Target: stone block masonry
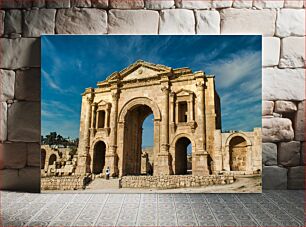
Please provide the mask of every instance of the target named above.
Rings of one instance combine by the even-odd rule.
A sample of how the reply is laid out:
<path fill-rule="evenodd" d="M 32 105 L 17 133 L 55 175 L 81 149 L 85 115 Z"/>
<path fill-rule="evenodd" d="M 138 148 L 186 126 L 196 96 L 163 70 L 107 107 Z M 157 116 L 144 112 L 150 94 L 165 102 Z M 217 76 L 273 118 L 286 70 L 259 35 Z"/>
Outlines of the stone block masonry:
<path fill-rule="evenodd" d="M 123 176 L 120 181 L 120 186 L 123 188 L 147 188 L 168 189 L 181 188 L 196 187 L 200 187 L 212 185 L 222 185 L 234 183 L 234 176 L 228 175 L 223 175 L 201 176 L 197 176 L 175 175 L 166 176 Z"/>
<path fill-rule="evenodd" d="M 66 176 L 68 177 L 60 177 L 62 178 L 54 177 L 47 177 L 41 178 L 41 190 L 73 190 L 82 189 L 83 185 L 83 177 L 76 177 L 70 176 L 72 177 Z"/>
<path fill-rule="evenodd" d="M 305 2 L 301 0 L 227 0 L 222 1 L 178 0 L 140 0 L 134 1 L 100 0 L 3 0 L 0 3 L 0 46 L 1 50 L 0 73 L 0 120 L 1 162 L 7 162 L 0 171 L 2 181 L 1 188 L 5 189 L 31 191 L 39 191 L 39 184 L 40 170 L 37 166 L 39 152 L 34 150 L 22 149 L 20 144 L 39 144 L 39 127 L 40 115 L 37 110 L 40 106 L 38 82 L 39 78 L 40 56 L 39 36 L 43 34 L 183 34 L 264 34 L 263 51 L 263 96 L 264 102 L 263 109 L 264 143 L 269 143 L 265 148 L 263 175 L 263 188 L 268 189 L 282 188 L 299 189 L 304 188 L 303 179 L 305 137 L 304 131 L 305 69 Z M 292 150 L 287 143 L 295 144 L 300 143 L 300 151 L 296 152 L 297 146 Z M 10 162 L 5 161 L 5 157 L 10 157 Z M 38 78 L 32 84 L 33 78 Z"/>

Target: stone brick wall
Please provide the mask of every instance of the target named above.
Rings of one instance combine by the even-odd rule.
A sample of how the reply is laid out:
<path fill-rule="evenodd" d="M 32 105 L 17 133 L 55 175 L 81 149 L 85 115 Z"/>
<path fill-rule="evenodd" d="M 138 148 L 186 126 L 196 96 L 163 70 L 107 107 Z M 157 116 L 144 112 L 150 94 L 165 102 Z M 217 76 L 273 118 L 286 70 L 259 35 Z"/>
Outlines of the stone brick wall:
<path fill-rule="evenodd" d="M 0 0 L 0 46 L 1 50 L 0 73 L 1 88 L 0 93 L 1 102 L 0 109 L 0 142 L 1 168 L 0 173 L 2 189 L 34 191 L 39 191 L 39 151 L 38 146 L 40 139 L 40 52 L 39 35 L 44 34 L 228 34 L 263 34 L 263 92 L 264 106 L 271 106 L 263 119 L 264 149 L 265 156 L 263 172 L 264 179 L 263 184 L 264 188 L 302 188 L 304 163 L 303 158 L 304 137 L 303 102 L 305 94 L 305 2 L 301 0 L 169 0 Z M 277 101 L 289 101 L 293 103 L 281 102 L 279 105 Z"/>
<path fill-rule="evenodd" d="M 163 176 L 123 176 L 120 181 L 120 187 L 125 188 L 149 188 L 168 189 L 181 188 L 196 187 L 212 185 L 222 185 L 234 183 L 234 176 L 230 175 L 214 175 L 208 176 L 174 175 L 165 175 Z"/>
<path fill-rule="evenodd" d="M 83 178 L 85 177 L 77 177 L 71 176 L 73 177 L 66 176 L 68 177 L 45 177 L 41 179 L 41 189 L 44 190 L 73 190 L 82 189 L 83 187 Z"/>

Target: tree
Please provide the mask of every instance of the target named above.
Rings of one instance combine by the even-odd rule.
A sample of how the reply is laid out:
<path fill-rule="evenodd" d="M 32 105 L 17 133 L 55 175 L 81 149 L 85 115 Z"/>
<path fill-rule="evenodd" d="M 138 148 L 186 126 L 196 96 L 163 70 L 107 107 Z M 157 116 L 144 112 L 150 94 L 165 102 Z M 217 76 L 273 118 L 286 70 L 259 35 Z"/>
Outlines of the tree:
<path fill-rule="evenodd" d="M 70 138 L 65 138 L 56 132 L 50 132 L 49 135 L 43 136 L 41 136 L 41 140 L 42 144 L 51 145 L 61 145 L 65 147 L 69 146 L 76 147 L 78 146 L 79 140 L 78 138 L 74 139 L 75 140 L 70 140 Z"/>

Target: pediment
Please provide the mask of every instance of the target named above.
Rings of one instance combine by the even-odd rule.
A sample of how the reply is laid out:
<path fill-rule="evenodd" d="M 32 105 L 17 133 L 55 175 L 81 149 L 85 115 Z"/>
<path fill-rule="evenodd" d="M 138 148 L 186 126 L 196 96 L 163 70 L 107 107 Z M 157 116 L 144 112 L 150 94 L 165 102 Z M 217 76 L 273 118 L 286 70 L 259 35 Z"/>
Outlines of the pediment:
<path fill-rule="evenodd" d="M 124 80 L 122 81 L 138 79 L 143 78 L 147 78 L 152 77 L 156 75 L 161 72 L 145 67 L 146 66 L 141 66 L 139 67 L 134 69 L 134 71 L 130 72 L 122 78 Z"/>
<path fill-rule="evenodd" d="M 99 101 L 94 103 L 95 105 L 100 106 L 109 106 L 110 104 L 110 103 L 105 101 L 105 99 L 104 101 L 103 99 Z"/>
<path fill-rule="evenodd" d="M 170 72 L 172 68 L 163 65 L 155 64 L 139 60 L 120 71 L 119 73 L 117 72 L 112 74 L 108 79 L 109 80 L 114 80 L 119 79 L 123 81 L 139 79 L 149 78 L 159 74 L 162 73 Z"/>
<path fill-rule="evenodd" d="M 177 97 L 178 96 L 190 96 L 188 95 L 193 94 L 193 92 L 188 90 L 182 89 L 176 92 Z"/>

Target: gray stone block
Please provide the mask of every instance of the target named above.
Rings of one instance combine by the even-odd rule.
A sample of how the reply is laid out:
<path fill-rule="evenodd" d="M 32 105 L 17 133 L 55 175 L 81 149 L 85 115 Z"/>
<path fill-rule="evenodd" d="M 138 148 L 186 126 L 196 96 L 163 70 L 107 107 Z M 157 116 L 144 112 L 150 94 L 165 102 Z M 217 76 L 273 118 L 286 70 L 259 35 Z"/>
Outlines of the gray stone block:
<path fill-rule="evenodd" d="M 277 164 L 277 145 L 273 143 L 263 143 L 262 146 L 262 161 L 264 165 L 269 166 L 276 166 Z"/>
<path fill-rule="evenodd" d="M 0 11 L 0 35 L 2 36 L 4 33 L 4 25 L 5 15 L 5 11 L 1 10 Z"/>
<path fill-rule="evenodd" d="M 194 14 L 192 10 L 182 9 L 167 9 L 161 11 L 160 16 L 159 34 L 195 34 L 195 18 Z"/>
<path fill-rule="evenodd" d="M 275 112 L 280 113 L 291 113 L 297 111 L 297 107 L 295 103 L 290 101 L 276 101 L 275 104 Z"/>
<path fill-rule="evenodd" d="M 264 167 L 263 168 L 263 174 L 262 178 L 263 184 L 263 189 L 269 190 L 282 189 L 287 189 L 287 169 L 285 168 L 280 167 L 276 166 L 266 166 Z"/>
<path fill-rule="evenodd" d="M 144 0 L 132 0 L 134 1 L 128 0 L 109 0 L 109 2 L 110 8 L 119 9 L 139 9 L 144 8 Z"/>
<path fill-rule="evenodd" d="M 32 68 L 28 70 L 20 70 L 16 71 L 15 90 L 15 99 L 19 100 L 34 101 L 40 101 L 41 99 L 41 80 L 40 69 L 38 68 Z"/>
<path fill-rule="evenodd" d="M 15 72 L 11 70 L 4 70 L 0 69 L 0 101 L 14 100 L 14 92 L 15 76 Z"/>
<path fill-rule="evenodd" d="M 23 36 L 26 37 L 39 37 L 43 34 L 54 34 L 55 26 L 55 18 L 56 10 L 54 9 L 37 9 L 33 10 L 25 11 L 24 16 L 24 25 Z"/>
<path fill-rule="evenodd" d="M 47 9 L 48 8 L 55 8 L 53 9 L 62 8 L 70 8 L 70 0 L 45 0 L 46 2 Z"/>
<path fill-rule="evenodd" d="M 274 106 L 274 102 L 272 101 L 263 101 L 262 104 L 262 114 L 263 116 L 268 115 L 272 115 L 273 113 Z"/>
<path fill-rule="evenodd" d="M 157 11 L 147 10 L 109 10 L 109 17 L 108 24 L 109 28 L 108 32 L 112 34 L 157 34 L 158 32 L 159 15 Z"/>
<path fill-rule="evenodd" d="M 303 101 L 298 104 L 298 110 L 296 113 L 294 121 L 295 136 L 295 140 L 301 141 L 305 141 L 305 101 Z"/>
<path fill-rule="evenodd" d="M 40 106 L 40 102 L 17 102 L 12 104 L 12 106 L 8 108 L 8 141 L 25 142 L 39 142 L 41 137 L 40 132 L 40 127 L 41 127 L 40 123 L 41 119 Z"/>
<path fill-rule="evenodd" d="M 275 32 L 276 11 L 268 9 L 259 10 L 247 9 L 241 9 L 230 8 L 226 9 L 222 9 L 220 12 L 221 20 L 221 34 L 261 34 L 264 36 L 273 36 Z"/>
<path fill-rule="evenodd" d="M 22 33 L 22 11 L 20 10 L 10 10 L 6 12 L 4 24 L 4 32 L 5 34 L 18 33 Z"/>
<path fill-rule="evenodd" d="M 4 68 L 17 69 L 27 67 L 40 67 L 40 40 L 35 38 L 22 38 L 12 39 L 0 38 L 0 46 L 5 50 L 2 55 L 2 58 L 0 62 L 0 68 Z"/>
<path fill-rule="evenodd" d="M 299 166 L 297 167 L 293 167 L 289 168 L 288 175 L 288 189 L 292 189 L 297 190 L 305 189 L 305 183 L 304 185 L 305 177 L 305 173 L 304 166 Z"/>
<path fill-rule="evenodd" d="M 2 190 L 9 190 L 27 192 L 40 192 L 40 168 L 38 167 L 29 167 L 18 170 L 8 169 L 6 169 L 0 170 L 0 177 L 1 181 L 0 188 Z"/>
<path fill-rule="evenodd" d="M 40 158 L 41 154 L 40 143 L 27 143 L 27 152 L 28 150 L 27 157 L 27 166 L 38 167 L 42 166 L 41 165 L 41 160 Z"/>
<path fill-rule="evenodd" d="M 145 7 L 146 9 L 159 10 L 164 9 L 175 8 L 175 1 L 173 0 L 166 0 L 168 1 L 160 0 L 145 0 Z"/>
<path fill-rule="evenodd" d="M 263 118 L 262 121 L 262 137 L 263 142 L 272 142 L 289 141 L 293 139 L 294 137 L 294 133 L 291 120 L 286 118 L 280 118 L 274 117 L 272 118 Z"/>
<path fill-rule="evenodd" d="M 96 34 L 107 33 L 107 15 L 106 11 L 98 9 L 92 9 L 84 8 L 80 9 L 74 8 L 69 9 L 62 9 L 58 11 L 56 18 L 56 33 L 61 34 Z"/>
<path fill-rule="evenodd" d="M 263 99 L 268 100 L 284 100 L 301 101 L 305 99 L 305 74 L 304 69 L 278 69 L 277 67 L 271 68 L 273 67 L 262 68 L 262 74 L 263 78 L 262 85 L 262 93 Z"/>
<path fill-rule="evenodd" d="M 7 140 L 7 103 L 5 102 L 1 102 L 0 109 L 0 117 L 1 115 L 0 120 L 0 141 L 2 142 Z"/>
<path fill-rule="evenodd" d="M 27 159 L 27 147 L 26 143 L 5 143 L 1 144 L 0 142 L 0 160 L 2 161 L 2 165 L 0 167 L 2 169 L 6 168 L 11 169 L 20 169 L 25 168 Z"/>
<path fill-rule="evenodd" d="M 109 2 L 108 0 L 91 0 L 92 6 L 95 8 L 108 8 Z"/>
<path fill-rule="evenodd" d="M 69 0 L 71 1 L 70 4 L 71 2 L 71 7 L 91 7 L 92 3 L 91 5 L 91 0 Z"/>
<path fill-rule="evenodd" d="M 300 165 L 300 142 L 296 141 L 293 141 L 289 142 L 282 142 L 279 144 L 278 151 L 278 164 L 284 166 L 288 167 L 291 166 L 296 166 Z"/>
<path fill-rule="evenodd" d="M 305 142 L 302 142 L 301 145 L 301 152 L 300 150 L 301 154 L 301 163 L 300 161 L 301 165 L 305 166 L 306 165 L 305 152 L 306 152 L 305 149 Z"/>
<path fill-rule="evenodd" d="M 3 9 L 13 9 L 30 8 L 32 5 L 32 1 L 30 0 L 1 0 L 0 8 L 1 7 Z"/>
<path fill-rule="evenodd" d="M 32 7 L 35 8 L 44 8 L 46 5 L 45 0 L 34 0 L 32 4 Z"/>

